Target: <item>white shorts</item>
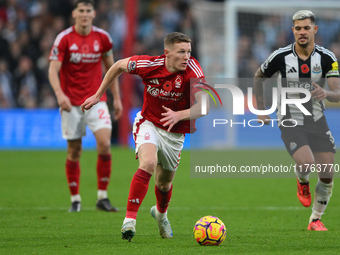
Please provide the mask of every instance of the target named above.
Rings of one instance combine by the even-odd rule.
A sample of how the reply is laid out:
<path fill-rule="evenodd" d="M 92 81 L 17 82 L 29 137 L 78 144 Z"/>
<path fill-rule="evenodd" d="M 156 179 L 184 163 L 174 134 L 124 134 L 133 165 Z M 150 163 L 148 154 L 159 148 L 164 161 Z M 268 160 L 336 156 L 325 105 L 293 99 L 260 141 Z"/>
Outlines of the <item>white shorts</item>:
<path fill-rule="evenodd" d="M 142 117 L 140 112 L 138 112 L 134 122 L 133 129 L 133 135 L 136 146 L 135 152 L 138 153 L 139 148 L 142 144 L 149 143 L 155 144 L 157 148 L 157 152 L 158 162 L 162 165 L 164 169 L 171 171 L 176 171 L 178 166 L 184 141 L 185 135 L 181 133 L 172 133 L 157 127 L 151 122 Z"/>
<path fill-rule="evenodd" d="M 94 133 L 100 129 L 105 128 L 112 129 L 111 117 L 110 116 L 106 102 L 102 101 L 93 106 L 90 110 L 82 111 L 80 106 L 72 106 L 71 110 L 70 112 L 64 111 L 61 112 L 62 134 L 63 139 L 72 140 L 78 139 L 86 135 L 86 124 L 90 129 Z"/>

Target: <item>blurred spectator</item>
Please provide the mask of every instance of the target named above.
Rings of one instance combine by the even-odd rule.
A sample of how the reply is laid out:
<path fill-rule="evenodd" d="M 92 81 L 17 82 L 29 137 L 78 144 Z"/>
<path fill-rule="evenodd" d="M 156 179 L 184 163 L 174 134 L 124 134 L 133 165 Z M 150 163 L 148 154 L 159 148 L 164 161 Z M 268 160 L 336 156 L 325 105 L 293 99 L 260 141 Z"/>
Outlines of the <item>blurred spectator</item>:
<path fill-rule="evenodd" d="M 4 21 L 0 18 L 0 49 L 0 58 L 9 59 L 10 57 L 9 46 L 9 42 L 3 37 L 1 32 L 3 31 L 4 23 Z"/>
<path fill-rule="evenodd" d="M 3 1 L 0 1 L 0 22 L 4 23 L 7 22 L 7 16 L 6 7 L 4 1 L 5 0 L 1 0 Z"/>
<path fill-rule="evenodd" d="M 16 106 L 16 104 L 13 93 L 12 89 L 13 85 L 13 79 L 12 75 L 9 71 L 8 68 L 8 64 L 5 59 L 0 59 L 0 108 L 12 108 Z"/>
<path fill-rule="evenodd" d="M 239 38 L 238 57 L 239 61 L 238 62 L 238 77 L 252 77 L 248 75 L 253 75 L 249 69 L 248 65 L 249 63 L 249 59 L 253 58 L 252 57 L 251 44 L 251 38 L 247 35 L 243 35 Z"/>
<path fill-rule="evenodd" d="M 339 20 L 335 19 L 333 18 L 335 17 L 328 17 L 324 19 L 318 19 L 317 18 L 316 23 L 319 27 L 318 31 L 318 35 L 315 37 L 319 39 L 319 44 L 323 45 L 325 48 L 329 48 L 329 47 L 331 43 L 335 38 L 337 34 L 340 30 L 340 24 Z"/>
<path fill-rule="evenodd" d="M 109 28 L 108 30 L 113 40 L 114 48 L 114 54 L 116 57 L 122 55 L 116 50 L 122 48 L 123 42 L 127 32 L 127 22 L 123 4 L 121 0 L 114 0 L 111 5 L 111 8 L 109 8 L 108 18 L 109 20 Z"/>
<path fill-rule="evenodd" d="M 16 2 L 16 0 L 7 0 L 6 11 L 6 20 L 8 23 L 15 22 L 17 18 L 17 9 L 19 5 Z"/>
<path fill-rule="evenodd" d="M 148 45 L 152 43 L 152 39 L 149 39 L 150 36 L 155 32 L 156 28 L 156 27 L 161 25 L 161 18 L 159 13 L 156 12 L 151 16 L 152 17 L 141 22 L 139 28 L 138 27 L 137 37 L 146 45 Z"/>
<path fill-rule="evenodd" d="M 53 0 L 47 0 L 49 9 L 49 13 L 54 16 L 62 16 L 66 21 L 70 17 L 72 10 L 72 1 L 68 0 L 57 0 L 59 1 Z"/>
<path fill-rule="evenodd" d="M 140 38 L 147 48 L 147 51 L 149 55 L 157 55 L 162 54 L 163 50 L 164 39 L 166 32 L 164 28 L 161 24 L 161 15 L 157 12 L 153 15 L 152 19 L 147 20 L 142 23 L 138 32 L 138 38 Z"/>
<path fill-rule="evenodd" d="M 180 11 L 181 15 L 181 19 L 176 30 L 185 34 L 189 37 L 191 38 L 192 54 L 195 58 L 198 58 L 197 47 L 197 31 L 195 19 L 191 10 L 190 6 L 189 1 L 180 1 L 178 4 L 178 8 Z"/>
<path fill-rule="evenodd" d="M 55 97 L 54 93 L 51 88 L 52 87 L 44 86 L 43 86 L 40 93 L 39 107 L 42 108 L 47 108 L 52 109 L 50 108 L 55 108 L 58 106 L 57 101 Z"/>
<path fill-rule="evenodd" d="M 271 52 L 271 47 L 268 47 L 268 45 L 265 40 L 265 34 L 261 31 L 257 31 L 259 32 L 255 33 L 255 39 L 253 43 L 252 52 L 257 62 L 262 63 L 267 59 Z M 275 43 L 275 41 L 273 41 L 273 46 Z"/>
<path fill-rule="evenodd" d="M 41 78 L 41 75 L 37 73 L 35 69 L 32 61 L 30 57 L 24 55 L 19 58 L 18 66 L 14 73 L 14 78 L 16 85 L 14 92 L 16 93 L 17 101 L 18 106 L 24 108 L 34 108 L 38 107 L 39 90 L 41 86 L 41 80 L 38 79 Z"/>
<path fill-rule="evenodd" d="M 11 94 L 6 84 L 1 87 L 2 99 L 6 95 L 14 94 L 14 102 L 20 102 L 19 107 L 56 107 L 54 94 L 50 95 L 50 86 L 47 80 L 47 72 L 49 51 L 56 35 L 72 23 L 69 18 L 72 10 L 72 0 L 0 0 L 0 57 L 3 67 L 2 79 L 7 78 L 2 83 L 11 84 Z M 196 4 L 194 0 L 145 0 L 138 1 L 139 7 L 138 17 L 139 21 L 134 48 L 134 54 L 143 54 L 158 55 L 163 53 L 163 37 L 169 32 L 178 31 L 187 34 L 192 40 L 192 55 L 197 58 L 197 32 L 196 23 L 192 13 L 191 5 Z M 287 27 L 287 23 L 291 24 L 291 17 L 286 15 L 275 15 L 253 14 L 245 12 L 238 16 L 243 24 L 239 24 L 238 53 L 238 77 L 253 77 L 256 68 L 269 54 L 273 50 L 279 48 L 293 40 L 291 31 Z M 95 24 L 109 32 L 113 40 L 116 61 L 122 57 L 122 50 L 127 30 L 127 22 L 125 11 L 124 0 L 96 0 L 97 12 Z M 336 18 L 318 17 L 317 24 L 321 27 L 326 27 L 326 29 L 320 29 L 318 33 L 325 33 L 316 36 L 317 42 L 330 47 L 339 60 L 340 24 Z M 142 92 L 136 89 L 136 95 L 132 95 L 137 99 L 134 106 L 141 105 Z M 31 100 L 24 100 L 24 93 L 30 96 Z M 139 88 L 140 80 L 136 79 L 135 88 Z M 22 85 L 28 80 L 31 81 L 28 87 Z M 11 107 L 18 106 L 14 103 L 5 103 Z M 30 66 L 29 70 L 23 71 L 23 66 Z"/>
<path fill-rule="evenodd" d="M 46 1 L 40 0 L 31 0 L 27 2 L 27 6 L 25 9 L 27 13 L 28 17 L 35 17 L 47 12 L 47 6 Z"/>
<path fill-rule="evenodd" d="M 265 43 L 265 44 L 271 48 L 275 45 L 277 36 L 279 34 L 280 28 L 280 27 L 282 24 L 280 17 L 276 15 L 272 15 L 268 16 L 264 16 L 264 18 L 258 25 L 259 30 L 262 31 L 264 37 Z"/>
<path fill-rule="evenodd" d="M 338 60 L 340 60 L 340 46 L 339 48 L 340 41 L 336 41 L 332 43 L 331 44 L 329 48 L 335 55 Z"/>
<path fill-rule="evenodd" d="M 27 30 L 28 24 L 27 26 L 28 20 L 27 15 L 25 11 L 23 9 L 19 8 L 18 10 L 17 8 L 17 18 L 16 22 L 17 30 L 19 33 L 23 31 Z"/>
<path fill-rule="evenodd" d="M 291 29 L 286 29 L 292 26 L 292 17 L 284 14 L 280 15 L 262 15 L 250 12 L 244 12 L 242 18 L 239 22 L 239 29 L 242 33 L 238 38 L 238 76 L 241 78 L 249 78 L 253 76 L 259 65 L 265 61 L 271 52 L 288 44 L 293 42 L 294 38 Z M 315 38 L 317 43 L 331 49 L 335 54 L 339 53 L 340 33 L 340 21 L 335 17 L 321 17 L 323 16 L 317 18 L 316 23 L 319 27 L 324 27 L 324 29 L 319 29 Z M 242 90 L 245 90 L 247 85 L 245 85 L 240 82 Z M 247 19 L 246 17 L 253 17 Z M 338 60 L 340 56 L 337 55 Z"/>
<path fill-rule="evenodd" d="M 10 48 L 9 67 L 10 71 L 13 73 L 18 64 L 19 59 L 22 53 L 21 45 L 20 45 L 19 41 L 14 41 L 16 42 L 11 43 Z"/>
<path fill-rule="evenodd" d="M 164 0 L 157 10 L 158 11 L 161 18 L 161 24 L 164 29 L 166 34 L 175 31 L 179 24 L 181 19 L 181 15 L 179 10 L 177 7 L 177 5 L 179 1 L 173 0 Z"/>
<path fill-rule="evenodd" d="M 2 81 L 1 92 L 1 105 L 8 107 L 25 107 L 29 108 L 40 107 L 48 108 L 57 107 L 54 95 L 48 82 L 47 76 L 49 51 L 57 34 L 73 23 L 69 19 L 72 9 L 72 0 L 0 0 L 0 54 L 2 70 L 1 77 Z M 190 10 L 190 0 L 146 0 L 139 3 L 141 21 L 139 25 L 135 47 L 135 54 L 143 54 L 158 55 L 163 53 L 163 39 L 168 32 L 179 31 L 189 35 L 192 39 L 192 54 L 196 53 L 194 19 Z M 122 50 L 127 30 L 127 22 L 125 11 L 124 0 L 96 0 L 97 10 L 95 24 L 108 31 L 113 39 L 114 49 L 116 59 L 122 58 Z M 136 98 L 136 106 L 141 105 L 142 92 L 137 89 Z M 139 88 L 140 80 L 136 80 L 135 87 Z"/>
<path fill-rule="evenodd" d="M 1 32 L 1 36 L 10 43 L 14 42 L 17 39 L 18 35 L 18 31 L 16 29 L 16 23 L 13 21 L 8 21 L 5 25 Z"/>

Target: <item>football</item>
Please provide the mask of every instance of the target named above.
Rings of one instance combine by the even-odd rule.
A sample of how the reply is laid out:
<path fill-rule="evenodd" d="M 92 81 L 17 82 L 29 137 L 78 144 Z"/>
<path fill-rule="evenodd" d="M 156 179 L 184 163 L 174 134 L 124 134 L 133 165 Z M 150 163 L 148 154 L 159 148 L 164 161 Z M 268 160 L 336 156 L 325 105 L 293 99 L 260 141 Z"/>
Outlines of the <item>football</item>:
<path fill-rule="evenodd" d="M 200 245 L 205 246 L 217 246 L 221 244 L 226 238 L 226 228 L 224 224 L 219 218 L 212 216 L 205 216 L 198 220 L 195 225 L 193 231 L 194 237 L 195 239 Z"/>

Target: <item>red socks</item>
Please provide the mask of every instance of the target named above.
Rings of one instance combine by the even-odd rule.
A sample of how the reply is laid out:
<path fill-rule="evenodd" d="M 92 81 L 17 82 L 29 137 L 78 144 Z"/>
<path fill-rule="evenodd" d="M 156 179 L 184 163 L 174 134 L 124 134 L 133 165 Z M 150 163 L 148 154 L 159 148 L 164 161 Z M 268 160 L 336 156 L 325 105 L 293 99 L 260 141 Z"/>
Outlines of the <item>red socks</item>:
<path fill-rule="evenodd" d="M 139 208 L 148 190 L 149 182 L 152 175 L 142 169 L 138 169 L 134 175 L 131 182 L 130 189 L 127 206 L 126 218 L 136 219 Z M 173 186 L 171 186 L 170 190 L 166 192 L 161 191 L 156 185 L 155 187 L 155 191 L 157 203 L 157 210 L 161 213 L 166 213 L 172 194 L 172 190 Z"/>
<path fill-rule="evenodd" d="M 106 154 L 108 155 L 98 155 L 97 166 L 97 184 L 98 190 L 107 190 L 108 185 L 109 183 L 111 172 L 111 154 Z"/>
<path fill-rule="evenodd" d="M 169 191 L 165 192 L 161 191 L 155 184 L 155 191 L 157 203 L 157 209 L 160 213 L 164 213 L 166 212 L 171 199 L 172 194 L 172 190 L 173 186 L 171 184 L 171 189 L 170 187 Z"/>
<path fill-rule="evenodd" d="M 130 187 L 127 206 L 126 218 L 129 218 L 136 219 L 139 208 L 148 190 L 149 182 L 152 175 L 145 171 L 141 169 L 138 169 L 134 175 L 131 182 Z"/>
<path fill-rule="evenodd" d="M 111 154 L 107 154 L 109 155 L 98 155 L 97 167 L 97 171 L 98 183 L 97 181 L 98 190 L 107 190 L 107 187 L 109 183 L 111 172 Z M 73 196 L 79 194 L 80 172 L 80 167 L 79 162 L 74 162 L 67 159 L 66 162 L 66 175 L 71 195 Z"/>
<path fill-rule="evenodd" d="M 74 162 L 67 159 L 66 162 L 66 174 L 69 187 L 71 194 L 71 195 L 75 195 L 79 194 L 79 185 L 80 169 L 79 162 Z"/>

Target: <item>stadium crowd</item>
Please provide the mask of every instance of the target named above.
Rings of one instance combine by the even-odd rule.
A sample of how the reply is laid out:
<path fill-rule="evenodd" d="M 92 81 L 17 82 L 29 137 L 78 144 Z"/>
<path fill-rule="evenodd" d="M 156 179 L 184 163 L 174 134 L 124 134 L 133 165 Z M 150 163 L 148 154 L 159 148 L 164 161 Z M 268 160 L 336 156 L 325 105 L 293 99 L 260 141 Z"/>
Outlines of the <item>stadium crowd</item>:
<path fill-rule="evenodd" d="M 57 108 L 57 103 L 55 97 L 47 78 L 48 58 L 54 39 L 58 33 L 72 24 L 70 17 L 72 0 L 0 0 L 0 108 Z M 197 48 L 198 29 L 194 18 L 192 5 L 197 4 L 192 0 L 144 0 L 139 2 L 138 26 L 134 48 L 134 54 L 160 55 L 163 51 L 163 39 L 167 33 L 175 31 L 183 32 L 192 39 L 192 55 L 199 59 Z M 291 27 L 291 17 L 282 15 L 269 15 L 245 13 L 239 13 L 238 18 L 239 22 L 238 39 L 238 78 L 252 78 L 257 68 L 273 50 L 294 41 L 291 31 L 287 28 Z M 127 32 L 127 24 L 123 0 L 96 0 L 97 15 L 94 24 L 99 27 L 109 32 L 113 40 L 115 61 L 123 58 L 122 51 L 125 36 Z M 317 23 L 321 29 L 316 38 L 316 43 L 324 46 L 334 52 L 338 59 L 340 59 L 340 24 L 337 19 L 318 18 Z M 135 92 L 133 103 L 137 107 L 142 106 L 142 95 L 143 87 L 140 81 L 136 76 Z M 247 85 L 243 86 L 241 81 L 240 86 L 245 92 Z"/>
<path fill-rule="evenodd" d="M 58 33 L 72 24 L 70 19 L 72 8 L 72 0 L 0 0 L 0 108 L 56 108 L 57 104 L 54 94 L 48 80 L 48 57 L 55 38 Z M 139 1 L 139 15 L 134 54 L 146 54 L 155 55 L 162 54 L 163 48 L 163 39 L 167 33 L 174 31 L 184 32 L 193 39 L 193 48 L 195 52 L 195 25 L 190 9 L 190 0 L 150 0 L 146 1 Z M 114 55 L 116 60 L 123 58 L 122 53 L 123 41 L 126 33 L 127 22 L 124 9 L 123 0 L 97 0 L 95 25 L 109 32 L 113 40 L 114 48 Z M 142 104 L 136 100 L 137 104 Z"/>

